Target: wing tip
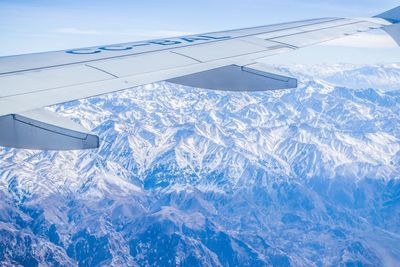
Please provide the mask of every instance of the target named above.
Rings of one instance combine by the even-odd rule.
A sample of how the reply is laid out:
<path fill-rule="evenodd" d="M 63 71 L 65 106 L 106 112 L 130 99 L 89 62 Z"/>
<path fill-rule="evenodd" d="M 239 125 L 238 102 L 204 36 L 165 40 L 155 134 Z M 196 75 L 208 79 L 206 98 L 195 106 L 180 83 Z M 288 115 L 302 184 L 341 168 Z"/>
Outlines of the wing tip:
<path fill-rule="evenodd" d="M 381 18 L 386 20 L 392 23 L 400 23 L 400 6 L 399 6 L 392 9 L 375 16 L 373 17 Z"/>

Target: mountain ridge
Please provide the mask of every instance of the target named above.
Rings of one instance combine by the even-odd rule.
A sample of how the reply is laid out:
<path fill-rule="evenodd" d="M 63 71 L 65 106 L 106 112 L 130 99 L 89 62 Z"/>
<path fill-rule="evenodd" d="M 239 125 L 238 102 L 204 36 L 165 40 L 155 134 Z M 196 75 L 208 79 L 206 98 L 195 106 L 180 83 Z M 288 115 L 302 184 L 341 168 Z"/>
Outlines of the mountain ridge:
<path fill-rule="evenodd" d="M 252 93 L 218 92 L 184 87 L 162 82 L 116 93 L 56 106 L 49 108 L 93 130 L 102 139 L 100 149 L 95 151 L 43 152 L 0 148 L 0 232 L 0 260 L 4 265 L 49 266 L 118 266 L 122 265 L 139 266 L 313 266 L 351 264 L 392 266 L 400 261 L 399 241 L 400 197 L 400 90 L 372 89 L 350 89 L 319 78 L 310 79 L 310 69 L 287 69 L 301 79 L 299 89 Z M 383 66 L 370 66 L 368 73 L 374 73 L 376 67 L 382 72 Z M 351 74 L 351 66 L 345 67 Z M 360 73 L 357 67 L 353 75 Z"/>

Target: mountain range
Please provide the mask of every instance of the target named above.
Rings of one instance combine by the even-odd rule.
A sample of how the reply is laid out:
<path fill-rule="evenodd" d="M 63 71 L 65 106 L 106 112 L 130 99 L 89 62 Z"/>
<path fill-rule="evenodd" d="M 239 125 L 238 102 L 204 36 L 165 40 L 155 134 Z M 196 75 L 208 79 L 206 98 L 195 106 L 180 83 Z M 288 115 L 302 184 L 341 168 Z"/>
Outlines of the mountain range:
<path fill-rule="evenodd" d="M 398 266 L 400 262 L 400 103 L 400 64 L 357 66 L 346 63 L 332 66 L 275 66 L 299 79 L 299 88 L 261 92 L 221 92 L 186 87 L 164 82 L 152 84 L 120 92 L 50 107 L 54 111 L 81 124 L 101 137 L 101 146 L 98 150 L 54 152 L 0 148 L 0 261 L 3 266 Z"/>

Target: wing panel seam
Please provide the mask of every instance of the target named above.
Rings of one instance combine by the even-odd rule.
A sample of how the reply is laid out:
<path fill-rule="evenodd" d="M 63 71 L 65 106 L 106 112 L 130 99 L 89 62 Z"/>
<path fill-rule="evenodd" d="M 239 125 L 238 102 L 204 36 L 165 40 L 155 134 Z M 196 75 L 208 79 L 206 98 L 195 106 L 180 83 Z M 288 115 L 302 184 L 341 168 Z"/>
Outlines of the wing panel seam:
<path fill-rule="evenodd" d="M 114 78 L 120 78 L 120 77 L 113 74 L 100 68 L 87 64 L 83 65 L 86 66 L 96 70 L 100 71 L 113 77 Z"/>
<path fill-rule="evenodd" d="M 197 62 L 198 63 L 204 63 L 204 62 L 199 60 L 195 58 L 181 53 L 175 51 L 171 51 L 169 52 L 180 56 L 182 56 L 188 58 Z"/>

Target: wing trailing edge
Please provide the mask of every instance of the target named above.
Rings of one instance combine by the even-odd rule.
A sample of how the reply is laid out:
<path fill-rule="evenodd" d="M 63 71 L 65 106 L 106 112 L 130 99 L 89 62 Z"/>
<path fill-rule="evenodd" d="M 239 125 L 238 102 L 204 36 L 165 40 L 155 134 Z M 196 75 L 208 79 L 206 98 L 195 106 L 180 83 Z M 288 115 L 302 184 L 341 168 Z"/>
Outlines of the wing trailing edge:
<path fill-rule="evenodd" d="M 37 150 L 74 150 L 99 148 L 99 139 L 96 135 L 90 134 L 88 130 L 66 118 L 44 109 L 37 110 L 16 114 L 12 114 L 0 117 L 0 146 Z"/>

